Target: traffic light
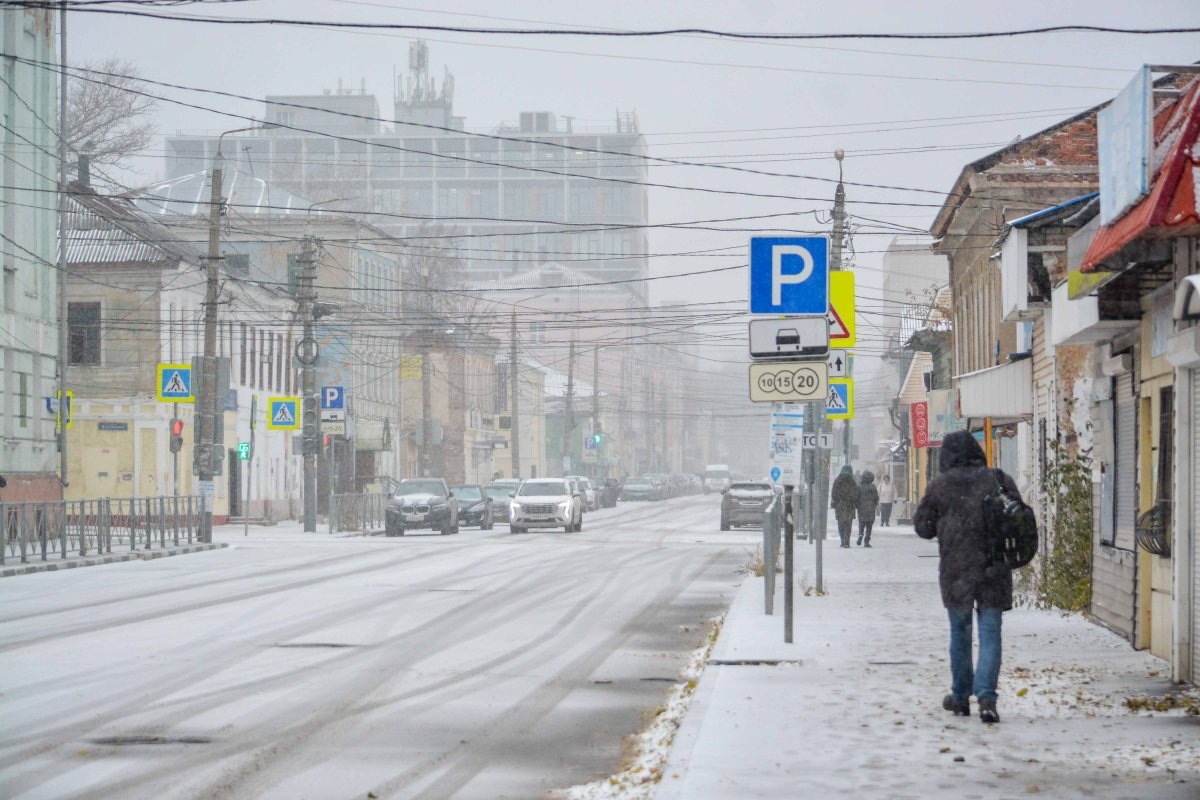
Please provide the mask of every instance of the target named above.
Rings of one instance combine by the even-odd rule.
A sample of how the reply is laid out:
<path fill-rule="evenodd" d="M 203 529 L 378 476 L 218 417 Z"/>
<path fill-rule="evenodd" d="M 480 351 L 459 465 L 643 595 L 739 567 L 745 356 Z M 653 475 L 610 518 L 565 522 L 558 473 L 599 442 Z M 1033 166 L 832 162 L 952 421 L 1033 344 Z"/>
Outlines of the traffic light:
<path fill-rule="evenodd" d="M 171 421 L 170 438 L 170 452 L 177 453 L 181 450 L 183 443 L 183 432 L 185 424 L 183 420 L 176 419 Z"/>
<path fill-rule="evenodd" d="M 596 445 L 600 445 L 604 436 L 600 433 L 595 433 L 592 437 L 592 442 Z"/>

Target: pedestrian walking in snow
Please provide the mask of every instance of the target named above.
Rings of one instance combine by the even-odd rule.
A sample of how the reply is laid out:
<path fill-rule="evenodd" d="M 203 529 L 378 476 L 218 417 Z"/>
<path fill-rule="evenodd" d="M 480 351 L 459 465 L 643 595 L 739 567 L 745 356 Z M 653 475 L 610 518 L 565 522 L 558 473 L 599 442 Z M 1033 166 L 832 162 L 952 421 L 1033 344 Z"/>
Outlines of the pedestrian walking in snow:
<path fill-rule="evenodd" d="M 871 534 L 877 507 L 879 502 L 879 492 L 874 482 L 874 474 L 868 470 L 864 470 L 860 479 L 858 504 L 857 511 L 859 532 L 857 542 L 859 546 L 871 547 Z"/>
<path fill-rule="evenodd" d="M 959 430 L 946 436 L 941 449 L 940 473 L 930 484 L 915 513 L 914 526 L 919 537 L 938 540 L 940 558 L 939 571 L 940 592 L 949 617 L 950 643 L 951 693 L 943 698 L 943 707 L 959 716 L 970 716 L 969 698 L 973 693 L 978 703 L 980 719 L 986 723 L 1000 722 L 996 706 L 998 676 L 1001 663 L 1001 613 L 1012 608 L 1012 576 L 1008 569 L 991 565 L 983 512 L 984 500 L 1002 479 L 1008 491 L 1019 497 L 1013 478 L 1000 471 L 988 469 L 983 451 L 971 433 Z M 977 663 L 972 664 L 972 627 L 973 611 L 979 626 L 979 650 Z"/>
<path fill-rule="evenodd" d="M 895 501 L 895 488 L 888 475 L 883 475 L 878 489 L 879 493 L 879 505 L 880 521 L 881 527 L 887 527 L 890 523 L 890 517 L 893 505 Z"/>
<path fill-rule="evenodd" d="M 853 474 L 852 468 L 848 465 L 843 467 L 842 471 L 834 481 L 831 492 L 831 508 L 835 511 L 842 548 L 850 548 L 851 528 L 857 510 L 859 497 L 859 488 Z"/>

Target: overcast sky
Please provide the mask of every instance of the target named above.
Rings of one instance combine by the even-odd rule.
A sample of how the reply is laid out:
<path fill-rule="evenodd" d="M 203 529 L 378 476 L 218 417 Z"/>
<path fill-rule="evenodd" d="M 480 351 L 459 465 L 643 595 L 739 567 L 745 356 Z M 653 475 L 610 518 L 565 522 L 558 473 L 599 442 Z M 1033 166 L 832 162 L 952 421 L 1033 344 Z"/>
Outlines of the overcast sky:
<path fill-rule="evenodd" d="M 869 289 L 890 236 L 869 230 L 873 219 L 925 229 L 963 164 L 1114 95 L 1142 63 L 1190 63 L 1200 58 L 1200 37 L 1193 35 L 1054 34 L 962 42 L 840 40 L 799 43 L 741 42 L 694 36 L 630 40 L 429 33 L 431 72 L 441 78 L 443 65 L 456 75 L 456 111 L 471 129 L 487 130 L 525 110 L 549 110 L 583 125 L 608 123 L 618 111 L 636 111 L 652 155 L 708 160 L 825 179 L 837 176 L 832 150 L 844 147 L 846 180 L 902 187 L 904 191 L 847 187 L 858 231 L 853 242 L 861 286 Z M 612 0 L 597 3 L 459 0 L 406 4 L 381 0 L 264 0 L 240 4 L 187 7 L 199 14 L 502 27 L 530 25 L 624 28 L 695 27 L 774 32 L 985 31 L 1067 24 L 1149 27 L 1200 26 L 1200 3 L 1190 0 L 966 3 L 930 2 L 767 2 L 756 0 L 682 3 Z M 247 95 L 318 93 L 338 83 L 375 94 L 386 114 L 391 105 L 393 69 L 404 74 L 410 36 L 387 32 L 213 25 L 74 13 L 69 22 L 69 58 L 74 64 L 117 56 L 133 61 L 146 77 Z M 822 180 L 757 176 L 699 167 L 655 167 L 650 179 L 687 186 L 789 195 L 813 200 L 761 199 L 657 188 L 651 192 L 651 223 L 802 211 L 775 224 L 797 229 L 817 229 L 831 203 L 833 184 Z M 662 276 L 743 263 L 748 232 L 652 231 L 651 252 L 731 248 L 711 256 L 654 258 L 651 273 Z M 655 281 L 654 300 L 744 299 L 746 275 L 736 271 L 706 277 Z M 225 130 L 245 124 L 236 118 L 160 103 L 161 132 Z M 172 97 L 242 114 L 262 115 L 261 104 L 168 91 Z M 159 176 L 159 165 L 143 162 L 145 183 Z"/>

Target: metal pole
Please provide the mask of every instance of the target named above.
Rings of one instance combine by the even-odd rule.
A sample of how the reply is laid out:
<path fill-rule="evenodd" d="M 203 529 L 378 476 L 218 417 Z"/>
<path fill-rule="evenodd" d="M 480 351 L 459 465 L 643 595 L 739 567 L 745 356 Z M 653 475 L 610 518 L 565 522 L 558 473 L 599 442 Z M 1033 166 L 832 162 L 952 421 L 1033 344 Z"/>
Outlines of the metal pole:
<path fill-rule="evenodd" d="M 70 328 L 67 323 L 67 95 L 67 0 L 62 0 L 59 4 L 59 268 L 57 277 L 59 300 L 59 351 L 58 356 L 59 382 L 59 481 L 63 487 L 67 488 L 67 414 L 64 406 L 67 401 L 67 379 L 68 335 Z"/>
<path fill-rule="evenodd" d="M 318 416 L 315 366 L 318 352 L 315 339 L 314 322 L 315 280 L 315 261 L 313 237 L 305 235 L 300 259 L 302 266 L 302 286 L 299 298 L 303 332 L 301 346 L 303 421 L 302 434 L 303 450 L 303 532 L 316 532 L 317 497 L 316 492 L 317 478 Z"/>
<path fill-rule="evenodd" d="M 798 515 L 793 513 L 793 532 L 788 534 L 785 528 L 783 550 L 784 548 L 784 572 L 785 576 L 784 599 L 784 643 L 793 643 L 794 599 L 794 585 L 793 572 L 794 542 L 795 538 L 794 531 L 797 526 Z M 795 504 L 798 497 L 798 486 L 789 492 L 787 498 Z"/>
<path fill-rule="evenodd" d="M 514 309 L 511 314 L 510 337 L 510 351 L 509 376 L 511 397 L 510 401 L 511 411 L 510 425 L 511 441 L 510 440 L 512 478 L 519 478 L 521 470 L 520 459 L 519 395 L 518 348 L 516 312 Z"/>

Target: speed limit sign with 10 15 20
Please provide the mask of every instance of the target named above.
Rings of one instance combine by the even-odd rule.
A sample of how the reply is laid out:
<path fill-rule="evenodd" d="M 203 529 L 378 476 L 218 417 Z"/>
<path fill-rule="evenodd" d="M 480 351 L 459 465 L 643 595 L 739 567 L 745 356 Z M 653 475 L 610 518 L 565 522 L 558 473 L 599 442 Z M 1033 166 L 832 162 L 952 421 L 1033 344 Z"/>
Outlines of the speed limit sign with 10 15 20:
<path fill-rule="evenodd" d="M 764 402 L 824 400 L 828 391 L 828 370 L 825 361 L 781 362 L 751 364 L 749 373 L 750 399 L 754 402 Z"/>

